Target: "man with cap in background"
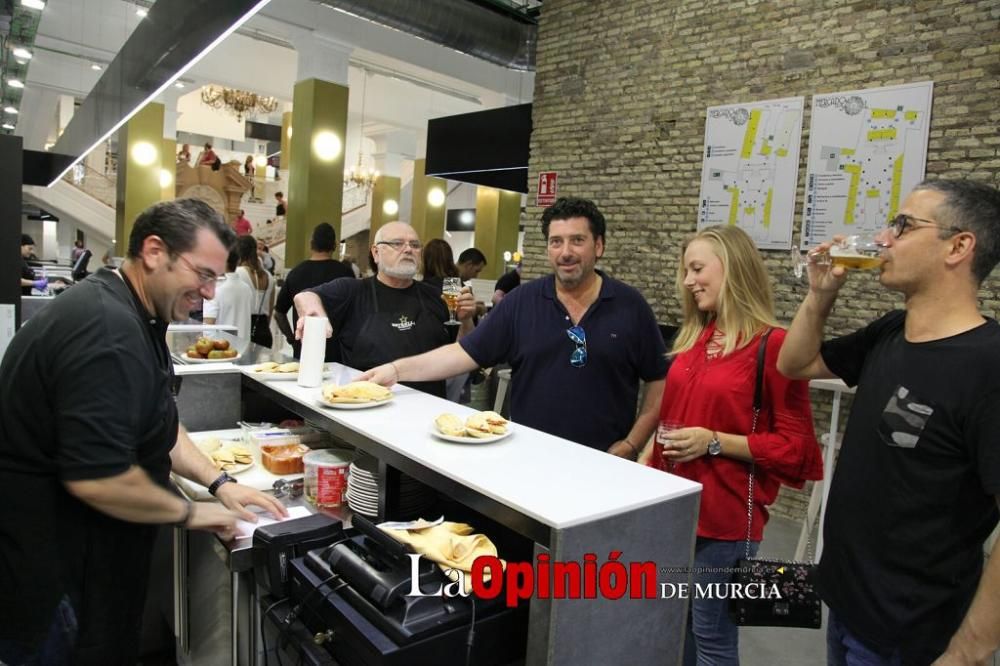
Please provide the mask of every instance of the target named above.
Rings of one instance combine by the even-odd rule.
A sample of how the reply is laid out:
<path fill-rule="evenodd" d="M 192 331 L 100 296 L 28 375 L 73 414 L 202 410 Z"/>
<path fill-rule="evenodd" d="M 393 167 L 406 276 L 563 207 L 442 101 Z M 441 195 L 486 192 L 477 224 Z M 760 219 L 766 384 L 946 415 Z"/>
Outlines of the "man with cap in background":
<path fill-rule="evenodd" d="M 47 286 L 47 278 L 36 279 L 35 271 L 29 266 L 27 259 L 33 255 L 35 243 L 32 237 L 26 234 L 22 234 L 21 241 L 21 252 L 22 262 L 20 283 L 22 295 L 31 295 L 32 287 L 43 292 Z"/>

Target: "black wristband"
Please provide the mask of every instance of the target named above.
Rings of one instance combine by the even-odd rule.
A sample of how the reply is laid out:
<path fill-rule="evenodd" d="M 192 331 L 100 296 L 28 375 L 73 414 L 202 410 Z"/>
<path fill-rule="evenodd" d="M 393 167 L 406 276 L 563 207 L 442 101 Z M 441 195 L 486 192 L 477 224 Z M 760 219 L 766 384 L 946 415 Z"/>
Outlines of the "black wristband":
<path fill-rule="evenodd" d="M 208 488 L 208 492 L 213 496 L 215 496 L 219 488 L 224 484 L 230 482 L 237 483 L 236 479 L 230 476 L 227 472 L 223 472 Z"/>
<path fill-rule="evenodd" d="M 173 526 L 182 528 L 186 527 L 188 522 L 193 514 L 194 502 L 184 499 L 185 503 L 185 511 L 181 519 L 172 523 Z"/>

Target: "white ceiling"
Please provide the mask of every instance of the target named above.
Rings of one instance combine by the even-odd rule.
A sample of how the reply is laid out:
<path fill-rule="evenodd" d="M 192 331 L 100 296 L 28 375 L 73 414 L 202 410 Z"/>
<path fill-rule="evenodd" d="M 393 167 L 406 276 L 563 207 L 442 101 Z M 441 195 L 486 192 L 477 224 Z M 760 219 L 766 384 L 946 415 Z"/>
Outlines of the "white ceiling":
<path fill-rule="evenodd" d="M 322 6 L 308 0 L 275 0 L 184 75 L 188 90 L 211 82 L 274 96 L 289 105 L 298 67 L 298 53 L 284 44 L 302 43 L 309 32 L 350 49 L 349 86 L 350 90 L 348 141 L 355 141 L 362 109 L 362 69 L 368 69 L 364 127 L 366 137 L 400 130 L 414 134 L 416 145 L 422 146 L 427 119 L 530 101 L 534 74 L 505 69 L 420 39 Z M 70 95 L 83 100 L 102 73 L 91 69 L 91 63 L 108 64 L 140 21 L 134 4 L 121 0 L 49 0 L 39 25 L 34 56 L 30 64 L 16 133 L 24 137 L 26 149 L 42 149 L 44 142 L 55 137 L 58 95 Z"/>

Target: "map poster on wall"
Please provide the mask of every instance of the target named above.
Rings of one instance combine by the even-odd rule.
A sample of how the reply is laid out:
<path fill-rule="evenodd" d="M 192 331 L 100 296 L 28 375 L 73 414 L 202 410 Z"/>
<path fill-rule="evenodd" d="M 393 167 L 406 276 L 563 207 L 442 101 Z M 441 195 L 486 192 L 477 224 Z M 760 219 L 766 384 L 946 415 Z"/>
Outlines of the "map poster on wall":
<path fill-rule="evenodd" d="M 933 82 L 919 83 L 813 96 L 803 217 L 802 250 L 806 250 L 834 236 L 878 231 L 886 226 L 909 191 L 923 179 L 925 169 Z"/>
<path fill-rule="evenodd" d="M 698 228 L 720 224 L 738 226 L 748 233 L 760 249 L 789 249 L 791 244 L 804 100 L 803 96 L 784 99 L 711 107 L 707 109 L 704 156 L 698 219 Z"/>

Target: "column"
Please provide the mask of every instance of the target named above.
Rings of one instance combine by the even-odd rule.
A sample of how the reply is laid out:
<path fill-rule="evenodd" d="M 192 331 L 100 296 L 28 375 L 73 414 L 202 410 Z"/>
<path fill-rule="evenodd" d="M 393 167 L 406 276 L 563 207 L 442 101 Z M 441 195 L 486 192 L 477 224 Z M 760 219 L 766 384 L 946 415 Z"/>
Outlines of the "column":
<path fill-rule="evenodd" d="M 337 42 L 316 35 L 310 31 L 295 31 L 294 42 L 299 55 L 297 82 L 294 87 L 291 126 L 289 172 L 287 187 L 287 201 L 285 263 L 292 268 L 307 257 L 312 229 L 321 222 L 331 223 L 340 239 L 343 193 L 344 153 L 348 108 L 347 70 L 350 48 Z"/>
<path fill-rule="evenodd" d="M 280 146 L 280 157 L 279 170 L 283 170 L 287 171 L 290 167 L 291 153 L 291 138 L 293 134 L 292 121 L 292 111 L 287 111 L 282 114 L 282 128 Z"/>
<path fill-rule="evenodd" d="M 371 194 L 371 211 L 370 242 L 374 242 L 375 235 L 379 228 L 390 222 L 398 221 L 400 217 L 399 212 L 400 208 L 401 178 L 393 176 L 379 175 Z"/>
<path fill-rule="evenodd" d="M 425 159 L 414 160 L 413 173 L 411 223 L 421 239 L 425 242 L 434 238 L 443 238 L 445 229 L 446 217 L 446 207 L 445 202 L 447 189 L 447 181 L 441 178 L 429 177 L 425 175 Z"/>
<path fill-rule="evenodd" d="M 136 216 L 145 209 L 161 200 L 160 172 L 162 161 L 164 114 L 164 105 L 157 103 L 149 103 L 120 128 L 118 137 L 119 157 L 116 207 L 115 254 L 123 257 Z"/>
<path fill-rule="evenodd" d="M 517 245 L 520 219 L 521 197 L 520 193 L 479 186 L 476 195 L 476 219 L 474 237 L 474 246 L 484 253 L 488 262 L 479 277 L 483 279 L 494 279 L 502 275 L 504 267 L 503 255 L 505 251 L 513 252 L 517 250 Z"/>
<path fill-rule="evenodd" d="M 177 103 L 182 93 L 172 86 L 160 94 L 164 107 L 164 114 L 161 145 L 162 145 L 159 181 L 161 188 L 160 201 L 168 201 L 176 198 L 176 156 L 178 151 L 176 138 L 177 134 L 177 122 L 179 115 L 177 108 Z"/>

